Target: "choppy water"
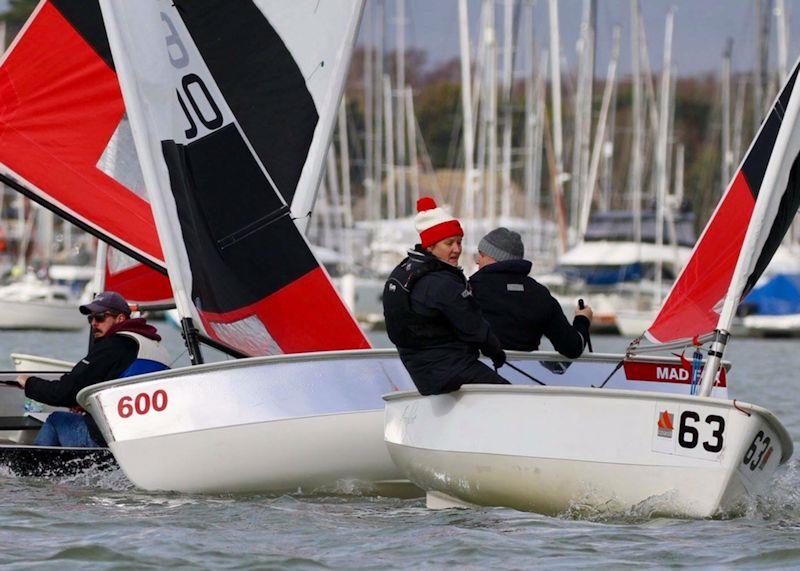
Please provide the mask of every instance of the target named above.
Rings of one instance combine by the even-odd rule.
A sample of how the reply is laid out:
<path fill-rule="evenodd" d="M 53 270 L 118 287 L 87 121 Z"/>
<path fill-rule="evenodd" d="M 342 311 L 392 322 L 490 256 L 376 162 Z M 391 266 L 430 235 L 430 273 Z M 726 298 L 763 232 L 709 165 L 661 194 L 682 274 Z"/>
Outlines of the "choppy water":
<path fill-rule="evenodd" d="M 423 501 L 349 496 L 314 497 L 202 496 L 136 491 L 120 472 L 87 475 L 57 482 L 11 479 L 0 474 L 0 563 L 15 568 L 210 568 L 389 568 L 500 567 L 507 568 L 600 566 L 607 567 L 701 566 L 800 567 L 800 462 L 793 460 L 765 496 L 753 501 L 745 516 L 730 519 L 697 521 L 647 517 L 646 509 L 612 516 L 577 513 L 555 518 L 501 509 L 447 510 L 436 512 L 426 510 Z M 727 356 L 732 360 L 731 395 L 770 408 L 790 430 L 800 451 L 799 340 L 734 340 Z M 83 355 L 84 335 L 55 333 L 0 333 L 0 357 L 14 351 L 50 354 L 65 359 L 77 359 Z M 625 340 L 615 337 L 594 338 L 595 350 L 618 351 L 625 347 Z M 176 334 L 168 333 L 167 343 L 178 356 L 180 343 Z"/>

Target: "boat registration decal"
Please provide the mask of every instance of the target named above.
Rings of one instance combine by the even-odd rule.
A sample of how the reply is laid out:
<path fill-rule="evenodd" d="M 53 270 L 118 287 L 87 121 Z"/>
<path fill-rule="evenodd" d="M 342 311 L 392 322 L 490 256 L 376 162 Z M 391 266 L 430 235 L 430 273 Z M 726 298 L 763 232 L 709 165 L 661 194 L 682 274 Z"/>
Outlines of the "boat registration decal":
<path fill-rule="evenodd" d="M 770 430 L 766 424 L 761 424 L 744 453 L 738 466 L 738 471 L 746 488 L 752 492 L 756 491 L 764 484 L 780 463 L 781 455 L 780 439 Z"/>
<path fill-rule="evenodd" d="M 652 450 L 656 452 L 718 461 L 724 448 L 727 411 L 691 406 L 677 406 L 672 403 L 656 403 L 653 427 Z"/>
<path fill-rule="evenodd" d="M 168 396 L 166 390 L 160 389 L 153 392 L 152 396 L 148 393 L 144 392 L 138 394 L 133 397 L 129 396 L 124 396 L 120 398 L 117 404 L 117 412 L 121 418 L 128 418 L 134 415 L 145 415 L 152 411 L 160 412 L 166 409 L 168 402 Z"/>
<path fill-rule="evenodd" d="M 679 384 L 691 384 L 691 364 L 667 363 L 636 362 L 632 361 L 625 361 L 623 365 L 626 378 L 629 381 L 636 381 L 670 383 Z M 720 387 L 727 387 L 726 371 L 723 367 L 720 372 L 719 377 L 715 386 Z"/>

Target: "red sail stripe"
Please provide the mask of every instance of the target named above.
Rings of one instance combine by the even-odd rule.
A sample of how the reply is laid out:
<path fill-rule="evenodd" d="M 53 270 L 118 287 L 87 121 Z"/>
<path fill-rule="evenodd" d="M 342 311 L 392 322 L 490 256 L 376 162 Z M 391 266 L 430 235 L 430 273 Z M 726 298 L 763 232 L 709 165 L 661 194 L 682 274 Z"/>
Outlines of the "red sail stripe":
<path fill-rule="evenodd" d="M 98 161 L 124 114 L 124 107 L 116 75 L 58 11 L 50 3 L 46 3 L 0 68 L 0 161 L 15 174 L 34 186 L 38 193 L 74 213 L 91 224 L 156 260 L 164 260 L 148 203 L 96 167 Z"/>
<path fill-rule="evenodd" d="M 705 231 L 689 262 L 664 303 L 656 319 L 647 332 L 649 338 L 655 342 L 665 342 L 677 339 L 689 338 L 711 331 L 716 327 L 722 302 L 727 292 L 755 204 L 755 198 L 744 175 L 738 172 L 732 185 Z"/>
<path fill-rule="evenodd" d="M 214 331 L 211 322 L 230 323 L 254 316 L 258 318 L 284 353 L 292 353 L 370 348 L 370 344 L 338 296 L 325 272 L 318 267 L 267 297 L 249 306 L 225 313 L 200 312 L 207 332 L 212 335 Z"/>
<path fill-rule="evenodd" d="M 106 266 L 105 283 L 105 289 L 118 292 L 130 303 L 135 303 L 139 304 L 168 302 L 172 300 L 173 295 L 168 277 L 142 264 L 138 263 L 113 274 Z"/>

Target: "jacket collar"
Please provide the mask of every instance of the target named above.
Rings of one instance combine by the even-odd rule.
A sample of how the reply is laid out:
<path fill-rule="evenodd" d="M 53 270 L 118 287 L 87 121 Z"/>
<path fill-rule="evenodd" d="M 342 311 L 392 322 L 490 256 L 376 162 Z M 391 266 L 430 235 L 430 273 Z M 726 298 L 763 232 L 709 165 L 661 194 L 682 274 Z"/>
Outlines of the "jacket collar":
<path fill-rule="evenodd" d="M 473 274 L 473 278 L 477 276 L 495 273 L 502 273 L 528 275 L 532 268 L 532 262 L 524 259 L 500 261 L 485 266 Z"/>

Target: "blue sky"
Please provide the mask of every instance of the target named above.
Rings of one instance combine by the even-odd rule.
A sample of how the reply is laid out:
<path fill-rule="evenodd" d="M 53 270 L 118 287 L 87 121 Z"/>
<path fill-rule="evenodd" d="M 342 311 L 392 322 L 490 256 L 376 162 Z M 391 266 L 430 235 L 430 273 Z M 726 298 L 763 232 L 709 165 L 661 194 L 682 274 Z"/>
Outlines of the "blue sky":
<path fill-rule="evenodd" d="M 673 62 L 680 75 L 719 71 L 727 37 L 734 38 L 733 65 L 735 70 L 752 70 L 755 59 L 755 0 L 641 0 L 650 56 L 654 70 L 660 68 L 663 46 L 665 17 L 670 7 L 675 7 Z M 431 62 L 458 56 L 458 0 L 405 0 L 407 20 L 406 45 L 428 50 Z M 597 21 L 598 31 L 598 56 L 596 68 L 597 75 L 604 75 L 611 48 L 612 28 L 618 23 L 622 28 L 620 70 L 622 74 L 630 73 L 630 0 L 599 0 Z M 578 35 L 583 0 L 559 0 L 562 53 L 573 66 L 575 61 L 575 46 Z M 788 60 L 790 67 L 800 54 L 800 0 L 784 0 L 789 15 L 788 30 L 790 41 Z M 535 7 L 534 18 L 538 43 L 546 49 L 549 43 L 547 0 L 537 0 Z M 394 49 L 395 0 L 385 0 L 387 18 L 385 42 L 388 50 Z M 480 8 L 480 0 L 469 0 L 470 28 L 474 47 Z M 368 0 L 361 32 L 362 39 L 369 29 L 369 19 L 376 0 Z M 772 62 L 776 61 L 774 17 L 771 21 L 773 34 L 771 53 Z M 499 27 L 501 23 L 503 2 L 496 2 Z"/>

